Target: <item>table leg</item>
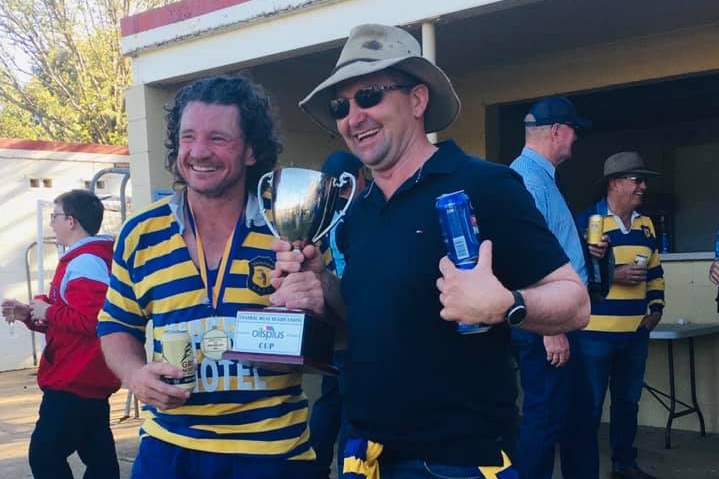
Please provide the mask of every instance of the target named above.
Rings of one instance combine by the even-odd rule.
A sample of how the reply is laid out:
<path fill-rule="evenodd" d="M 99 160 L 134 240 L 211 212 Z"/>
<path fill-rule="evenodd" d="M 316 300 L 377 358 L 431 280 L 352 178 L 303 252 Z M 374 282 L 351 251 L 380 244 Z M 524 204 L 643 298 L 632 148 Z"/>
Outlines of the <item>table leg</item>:
<path fill-rule="evenodd" d="M 676 401 L 675 380 L 674 367 L 673 344 L 673 340 L 667 340 L 667 354 L 669 377 L 669 408 L 668 406 L 669 413 L 665 433 L 665 449 L 671 449 L 671 426 L 675 416 L 676 406 Z"/>
<path fill-rule="evenodd" d="M 690 375 L 690 383 L 692 403 L 694 409 L 699 419 L 700 425 L 701 436 L 706 436 L 705 424 L 703 415 L 698 404 L 696 391 L 695 368 L 694 343 L 694 338 L 690 337 L 689 340 L 689 353 Z"/>

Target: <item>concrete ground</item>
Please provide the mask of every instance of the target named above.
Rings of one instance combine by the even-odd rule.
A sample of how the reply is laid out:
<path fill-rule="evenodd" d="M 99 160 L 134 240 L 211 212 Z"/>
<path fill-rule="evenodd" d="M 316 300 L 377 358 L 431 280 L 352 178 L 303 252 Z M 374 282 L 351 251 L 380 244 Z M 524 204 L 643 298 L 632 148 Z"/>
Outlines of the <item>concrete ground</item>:
<path fill-rule="evenodd" d="M 36 383 L 35 369 L 0 373 L 0 478 L 23 479 L 32 478 L 27 459 L 27 448 L 34 425 L 41 395 Z M 641 466 L 647 471 L 662 479 L 704 479 L 719 478 L 719 435 L 714 434 L 701 438 L 697 432 L 674 430 L 672 437 L 673 448 L 669 450 L 664 449 L 664 429 L 642 427 L 638 435 L 637 442 Z M 141 421 L 132 417 L 122 418 L 127 394 L 124 389 L 111 397 L 111 422 L 116 442 L 122 479 L 129 479 L 138 441 L 136 433 Z M 607 443 L 608 430 L 604 424 L 600 432 L 603 456 L 601 478 L 609 478 Z M 306 376 L 306 390 L 310 399 L 317 397 L 319 386 L 319 376 Z M 85 468 L 76 455 L 72 455 L 70 461 L 76 478 L 81 478 Z M 562 475 L 557 471 L 554 477 L 558 479 Z"/>

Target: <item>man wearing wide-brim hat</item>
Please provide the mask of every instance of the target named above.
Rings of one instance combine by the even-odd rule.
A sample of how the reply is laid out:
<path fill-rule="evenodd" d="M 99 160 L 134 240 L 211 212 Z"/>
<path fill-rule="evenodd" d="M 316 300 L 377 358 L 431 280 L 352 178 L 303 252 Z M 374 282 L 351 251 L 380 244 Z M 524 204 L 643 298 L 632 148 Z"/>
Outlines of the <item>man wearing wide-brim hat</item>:
<path fill-rule="evenodd" d="M 347 258 L 339 296 L 338 279 L 327 272 L 312 245 L 303 250 L 303 259 L 286 244 L 276 240 L 277 270 L 305 270 L 320 275 L 326 306 L 346 318 L 349 346 L 345 366 L 345 409 L 352 436 L 345 449 L 345 473 L 374 474 L 379 464 L 382 479 L 480 476 L 517 477 L 510 460 L 516 437 L 516 385 L 508 328 L 522 327 L 544 334 L 555 334 L 584 326 L 590 309 L 586 291 L 517 175 L 505 166 L 470 157 L 451 141 L 433 145 L 425 133 L 445 129 L 459 114 L 459 101 L 448 77 L 436 65 L 422 57 L 418 41 L 404 29 L 381 25 L 362 25 L 353 29 L 331 74 L 299 104 L 322 127 L 342 136 L 350 150 L 372 171 L 374 182 L 354 201 L 337 241 Z M 482 242 L 477 263 L 465 270 L 457 269 L 445 256 L 447 252 L 435 205 L 438 196 L 462 190 L 470 199 Z M 445 238 L 464 258 L 476 262 L 476 256 L 464 250 L 463 235 Z M 468 328 L 477 334 L 460 334 L 457 322 L 486 327 Z M 464 234 L 476 234 L 470 225 Z"/>
<path fill-rule="evenodd" d="M 651 219 L 640 212 L 649 179 L 660 174 L 645 167 L 643 160 L 637 152 L 627 151 L 611 155 L 605 161 L 603 175 L 600 181 L 607 195 L 579 216 L 576 223 L 580 231 L 585 231 L 590 216 L 596 214 L 603 215 L 603 234 L 608 236 L 616 264 L 612 285 L 605 300 L 592 305 L 592 313 L 588 327 L 578 333 L 574 357 L 578 373 L 575 377 L 585 379 L 584 384 L 576 384 L 587 394 L 580 394 L 573 423 L 575 428 L 575 453 L 587 469 L 580 477 L 598 478 L 599 463 L 597 433 L 601 419 L 604 398 L 609 384 L 611 393 L 611 420 L 612 478 L 650 479 L 654 477 L 637 466 L 637 450 L 633 445 L 636 434 L 638 409 L 648 351 L 649 333 L 661 319 L 664 306 L 664 282 L 654 226 Z"/>

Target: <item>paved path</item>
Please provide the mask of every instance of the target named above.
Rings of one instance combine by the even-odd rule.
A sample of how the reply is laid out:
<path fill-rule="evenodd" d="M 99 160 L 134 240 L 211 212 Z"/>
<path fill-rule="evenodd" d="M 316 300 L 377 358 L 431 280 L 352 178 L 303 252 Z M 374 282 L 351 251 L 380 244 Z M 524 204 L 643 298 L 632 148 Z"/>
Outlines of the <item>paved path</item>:
<path fill-rule="evenodd" d="M 41 397 L 41 392 L 36 383 L 35 369 L 27 369 L 0 373 L 0 387 L 2 391 L 0 398 L 0 477 L 10 479 L 19 479 L 32 478 L 27 458 L 27 450 L 30 436 L 34 427 Z M 126 390 L 120 390 L 111 397 L 111 424 L 116 443 L 122 479 L 129 478 L 132 464 L 137 449 L 137 432 L 141 421 L 133 418 L 122 420 Z M 84 466 L 75 454 L 69 458 L 76 478 L 81 478 L 84 471 Z"/>
<path fill-rule="evenodd" d="M 41 394 L 36 384 L 35 369 L 0 373 L 0 479 L 32 479 L 27 459 L 27 448 L 37 415 Z M 663 479 L 719 479 L 719 435 L 714 434 L 701 438 L 697 432 L 676 430 L 672 438 L 674 448 L 668 451 L 663 448 L 663 429 L 642 427 L 637 438 L 641 465 L 649 472 Z M 111 397 L 111 421 L 120 463 L 121 479 L 130 479 L 130 473 L 138 442 L 137 433 L 141 421 L 133 418 L 123 419 L 123 411 L 127 393 L 123 389 Z M 604 424 L 600 432 L 600 442 L 602 449 L 601 479 L 609 478 L 607 445 L 608 428 Z M 319 388 L 319 376 L 306 376 L 305 388 L 311 400 L 317 396 Z M 70 460 L 76 479 L 81 478 L 85 467 L 74 454 Z M 557 466 L 554 478 L 562 477 Z"/>

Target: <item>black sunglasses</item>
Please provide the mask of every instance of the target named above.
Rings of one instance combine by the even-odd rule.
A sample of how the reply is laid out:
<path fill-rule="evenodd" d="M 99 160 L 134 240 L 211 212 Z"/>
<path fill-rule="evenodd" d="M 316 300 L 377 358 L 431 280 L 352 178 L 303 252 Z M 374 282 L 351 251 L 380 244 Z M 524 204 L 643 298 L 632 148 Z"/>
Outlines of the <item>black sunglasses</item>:
<path fill-rule="evenodd" d="M 638 185 L 642 183 L 647 183 L 647 177 L 640 175 L 629 175 L 625 176 L 620 176 L 620 178 L 625 179 L 626 179 L 633 182 L 634 184 Z"/>
<path fill-rule="evenodd" d="M 355 103 L 361 108 L 365 109 L 373 107 L 380 103 L 384 97 L 384 92 L 389 91 L 412 88 L 417 85 L 402 85 L 397 84 L 393 85 L 373 85 L 356 91 L 354 97 L 340 97 L 329 100 L 329 112 L 331 117 L 337 120 L 344 118 L 349 114 L 350 108 L 350 100 L 354 99 Z"/>

